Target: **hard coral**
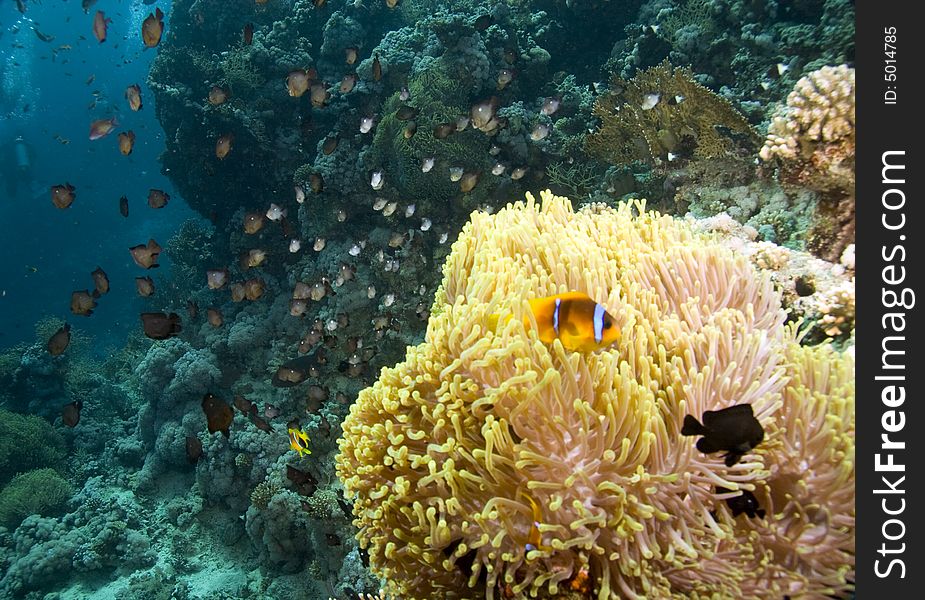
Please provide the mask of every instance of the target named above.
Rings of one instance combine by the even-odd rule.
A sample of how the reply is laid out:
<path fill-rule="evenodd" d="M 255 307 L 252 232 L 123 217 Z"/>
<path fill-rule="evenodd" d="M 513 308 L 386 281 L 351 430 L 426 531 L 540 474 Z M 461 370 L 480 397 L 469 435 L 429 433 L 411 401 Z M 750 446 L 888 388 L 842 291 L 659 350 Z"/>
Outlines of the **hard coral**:
<path fill-rule="evenodd" d="M 4 485 L 17 473 L 59 464 L 65 455 L 64 440 L 47 421 L 34 415 L 23 415 L 0 408 L 0 485 Z"/>
<path fill-rule="evenodd" d="M 833 189 L 853 190 L 855 178 L 855 70 L 844 65 L 836 67 L 824 67 L 800 79 L 788 97 L 786 109 L 771 121 L 766 142 L 759 153 L 763 160 L 780 159 L 785 176 L 814 189 L 825 191 Z"/>
<path fill-rule="evenodd" d="M 14 478 L 0 493 L 0 525 L 14 528 L 26 517 L 33 514 L 47 515 L 61 509 L 74 492 L 73 487 L 52 468 L 45 468 L 28 471 Z"/>
<path fill-rule="evenodd" d="M 691 230 L 685 223 L 646 210 L 643 201 L 613 209 L 595 204 L 574 213 L 568 200 L 545 192 L 541 206 L 530 196 L 492 216 L 476 212 L 452 248 L 422 344 L 408 348 L 405 362 L 383 370 L 377 383 L 361 392 L 344 423 L 337 466 L 374 572 L 387 581 L 389 595 L 406 598 L 576 597 L 572 583 L 596 599 L 691 597 L 753 598 L 793 594 L 842 594 L 851 587 L 854 566 L 853 362 L 829 348 L 801 349 L 769 280 L 741 257 Z M 527 300 L 569 290 L 584 291 L 615 314 L 624 333 L 618 345 L 593 354 L 570 353 L 557 341 L 544 345 L 522 321 L 531 314 Z M 764 442 L 729 468 L 719 454 L 702 454 L 681 430 L 684 417 L 748 402 L 766 431 Z M 753 491 L 768 515 L 762 518 L 733 517 L 717 488 Z M 514 316 L 489 330 L 490 316 L 501 313 Z"/>
<path fill-rule="evenodd" d="M 814 225 L 807 235 L 807 247 L 815 254 L 832 262 L 836 261 L 847 246 L 854 242 L 855 218 L 855 73 L 853 68 L 842 65 L 837 67 L 824 67 L 800 79 L 788 97 L 787 108 L 770 123 L 767 139 L 759 154 L 764 161 L 777 161 L 784 181 L 820 191 L 821 199 L 817 207 Z"/>
<path fill-rule="evenodd" d="M 614 76 L 610 93 L 600 96 L 594 108 L 594 113 L 601 121 L 600 129 L 587 137 L 586 148 L 590 154 L 616 165 L 635 161 L 652 162 L 656 159 L 666 160 L 669 152 L 678 155 L 690 154 L 699 158 L 718 158 L 732 153 L 737 146 L 748 146 L 756 141 L 756 135 L 744 117 L 726 100 L 696 82 L 690 69 L 671 66 L 668 61 L 639 73 L 628 81 Z"/>

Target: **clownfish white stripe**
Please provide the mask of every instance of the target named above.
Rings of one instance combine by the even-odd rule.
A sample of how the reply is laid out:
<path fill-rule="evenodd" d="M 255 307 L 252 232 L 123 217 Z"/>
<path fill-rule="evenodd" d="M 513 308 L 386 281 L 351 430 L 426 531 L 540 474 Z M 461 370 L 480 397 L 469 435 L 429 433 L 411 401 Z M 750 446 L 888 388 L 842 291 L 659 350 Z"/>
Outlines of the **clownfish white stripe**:
<path fill-rule="evenodd" d="M 555 309 L 553 315 L 553 327 L 556 335 L 559 335 L 559 315 L 561 304 L 561 299 L 557 298 L 555 301 Z"/>
<path fill-rule="evenodd" d="M 605 311 L 604 307 L 599 303 L 595 305 L 593 320 L 594 338 L 597 343 L 601 343 L 603 336 L 604 315 Z"/>

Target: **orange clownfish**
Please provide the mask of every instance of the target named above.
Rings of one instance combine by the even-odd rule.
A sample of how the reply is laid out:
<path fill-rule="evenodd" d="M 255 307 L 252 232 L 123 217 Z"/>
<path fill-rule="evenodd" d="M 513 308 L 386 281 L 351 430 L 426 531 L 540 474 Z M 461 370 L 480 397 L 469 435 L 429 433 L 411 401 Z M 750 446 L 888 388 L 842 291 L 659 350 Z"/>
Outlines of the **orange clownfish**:
<path fill-rule="evenodd" d="M 606 309 L 583 292 L 569 292 L 561 294 L 530 300 L 529 303 L 538 327 L 538 338 L 545 343 L 551 343 L 558 338 L 567 350 L 581 352 L 589 352 L 609 346 L 620 339 L 621 332 L 613 316 L 608 313 Z M 494 330 L 499 319 L 499 315 L 490 315 L 489 320 L 489 328 Z M 525 327 L 530 327 L 530 319 L 525 317 L 524 321 Z"/>
<path fill-rule="evenodd" d="M 551 547 L 542 544 L 542 536 L 539 528 L 542 515 L 539 507 L 530 495 L 525 495 L 532 508 L 533 516 L 533 520 L 525 547 L 526 552 L 535 550 L 544 551 L 552 551 Z"/>
<path fill-rule="evenodd" d="M 288 430 L 288 434 L 290 441 L 290 449 L 297 451 L 299 454 L 300 458 L 305 454 L 311 454 L 311 452 L 308 448 L 308 442 L 310 441 L 307 434 L 302 429 L 297 427 L 297 423 L 290 423 Z M 296 424 L 296 427 L 291 426 Z"/>

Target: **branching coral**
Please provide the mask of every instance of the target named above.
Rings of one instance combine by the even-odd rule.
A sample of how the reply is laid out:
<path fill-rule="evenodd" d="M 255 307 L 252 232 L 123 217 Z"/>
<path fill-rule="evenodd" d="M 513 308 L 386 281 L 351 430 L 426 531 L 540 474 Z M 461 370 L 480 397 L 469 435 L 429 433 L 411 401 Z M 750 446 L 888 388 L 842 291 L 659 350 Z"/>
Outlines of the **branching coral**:
<path fill-rule="evenodd" d="M 404 598 L 576 597 L 569 588 L 589 588 L 577 597 L 604 599 L 689 597 L 754 598 L 793 594 L 841 594 L 850 589 L 854 565 L 853 362 L 828 348 L 802 350 L 788 326 L 771 282 L 741 257 L 667 216 L 645 211 L 643 202 L 614 209 L 595 204 L 574 213 L 568 200 L 545 192 L 541 207 L 530 196 L 492 216 L 476 212 L 452 248 L 422 344 L 408 348 L 405 362 L 383 370 L 377 383 L 362 392 L 344 423 L 337 466 L 375 573 L 386 580 L 389 594 Z M 590 354 L 568 353 L 559 341 L 544 345 L 522 318 L 532 319 L 527 300 L 569 290 L 585 291 L 616 316 L 624 334 L 618 346 Z M 767 433 L 763 442 L 730 468 L 719 454 L 702 454 L 681 430 L 684 416 L 749 403 Z M 719 489 L 754 492 L 768 515 L 761 518 L 733 517 Z M 491 314 L 514 315 L 490 330 Z"/>
<path fill-rule="evenodd" d="M 651 162 L 656 159 L 666 159 L 669 152 L 682 155 L 692 154 L 699 158 L 717 158 L 731 153 L 738 147 L 747 147 L 757 141 L 756 135 L 744 117 L 726 100 L 696 82 L 690 70 L 664 62 L 627 80 L 615 77 L 611 86 L 611 92 L 600 97 L 594 107 L 594 114 L 602 121 L 599 130 L 587 137 L 586 148 L 590 154 L 615 165 L 637 161 Z"/>
<path fill-rule="evenodd" d="M 824 67 L 800 79 L 788 97 L 786 108 L 771 121 L 766 142 L 759 154 L 763 160 L 778 162 L 783 180 L 819 191 L 823 197 L 817 208 L 815 222 L 807 237 L 808 249 L 829 261 L 836 261 L 847 246 L 854 241 L 855 167 L 855 70 L 845 65 L 836 67 Z"/>

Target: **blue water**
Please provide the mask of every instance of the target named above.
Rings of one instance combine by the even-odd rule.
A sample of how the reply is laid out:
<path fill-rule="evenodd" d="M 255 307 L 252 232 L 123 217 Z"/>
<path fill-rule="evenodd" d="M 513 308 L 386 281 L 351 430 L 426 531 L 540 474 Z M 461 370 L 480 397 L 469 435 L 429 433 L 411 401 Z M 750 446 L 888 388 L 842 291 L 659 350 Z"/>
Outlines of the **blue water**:
<path fill-rule="evenodd" d="M 154 115 L 154 99 L 145 82 L 156 51 L 144 50 L 137 35 L 141 20 L 152 8 L 137 2 L 108 2 L 92 7 L 88 16 L 74 0 L 67 2 L 28 3 L 26 15 L 19 14 L 13 2 L 4 2 L 0 9 L 4 96 L 0 122 L 3 156 L 10 157 L 14 139 L 21 135 L 30 150 L 30 177 L 11 197 L 6 190 L 10 158 L 0 171 L 1 213 L 4 225 L 3 258 L 0 269 L 0 348 L 34 339 L 34 322 L 46 317 L 65 318 L 97 340 L 93 347 L 100 351 L 121 344 L 129 330 L 139 327 L 137 315 L 143 305 L 135 290 L 134 277 L 140 274 L 127 249 L 153 237 L 163 245 L 184 220 L 194 216 L 158 165 L 158 157 L 164 149 L 163 131 Z M 111 290 L 90 318 L 69 315 L 70 292 L 94 287 L 89 274 L 99 266 L 110 276 Z M 65 211 L 51 204 L 49 187 L 69 181 L 77 190 L 77 200 Z M 88 134 L 91 120 L 117 116 L 119 125 L 109 136 L 90 142 Z M 98 43 L 92 34 L 92 16 L 100 8 L 112 19 L 106 42 Z M 149 188 L 160 188 L 172 195 L 168 207 L 156 212 L 147 207 L 146 200 Z M 124 97 L 125 88 L 134 83 L 142 87 L 143 110 L 131 112 Z M 117 133 L 131 129 L 137 134 L 133 153 L 126 157 L 118 151 Z M 123 194 L 129 198 L 130 213 L 127 219 L 118 214 L 118 200 Z M 31 27 L 55 38 L 50 42 L 40 41 Z M 159 272 L 168 271 L 170 262 L 165 254 Z M 69 44 L 71 50 L 59 50 L 53 60 L 52 49 Z M 56 137 L 70 141 L 64 145 Z"/>

